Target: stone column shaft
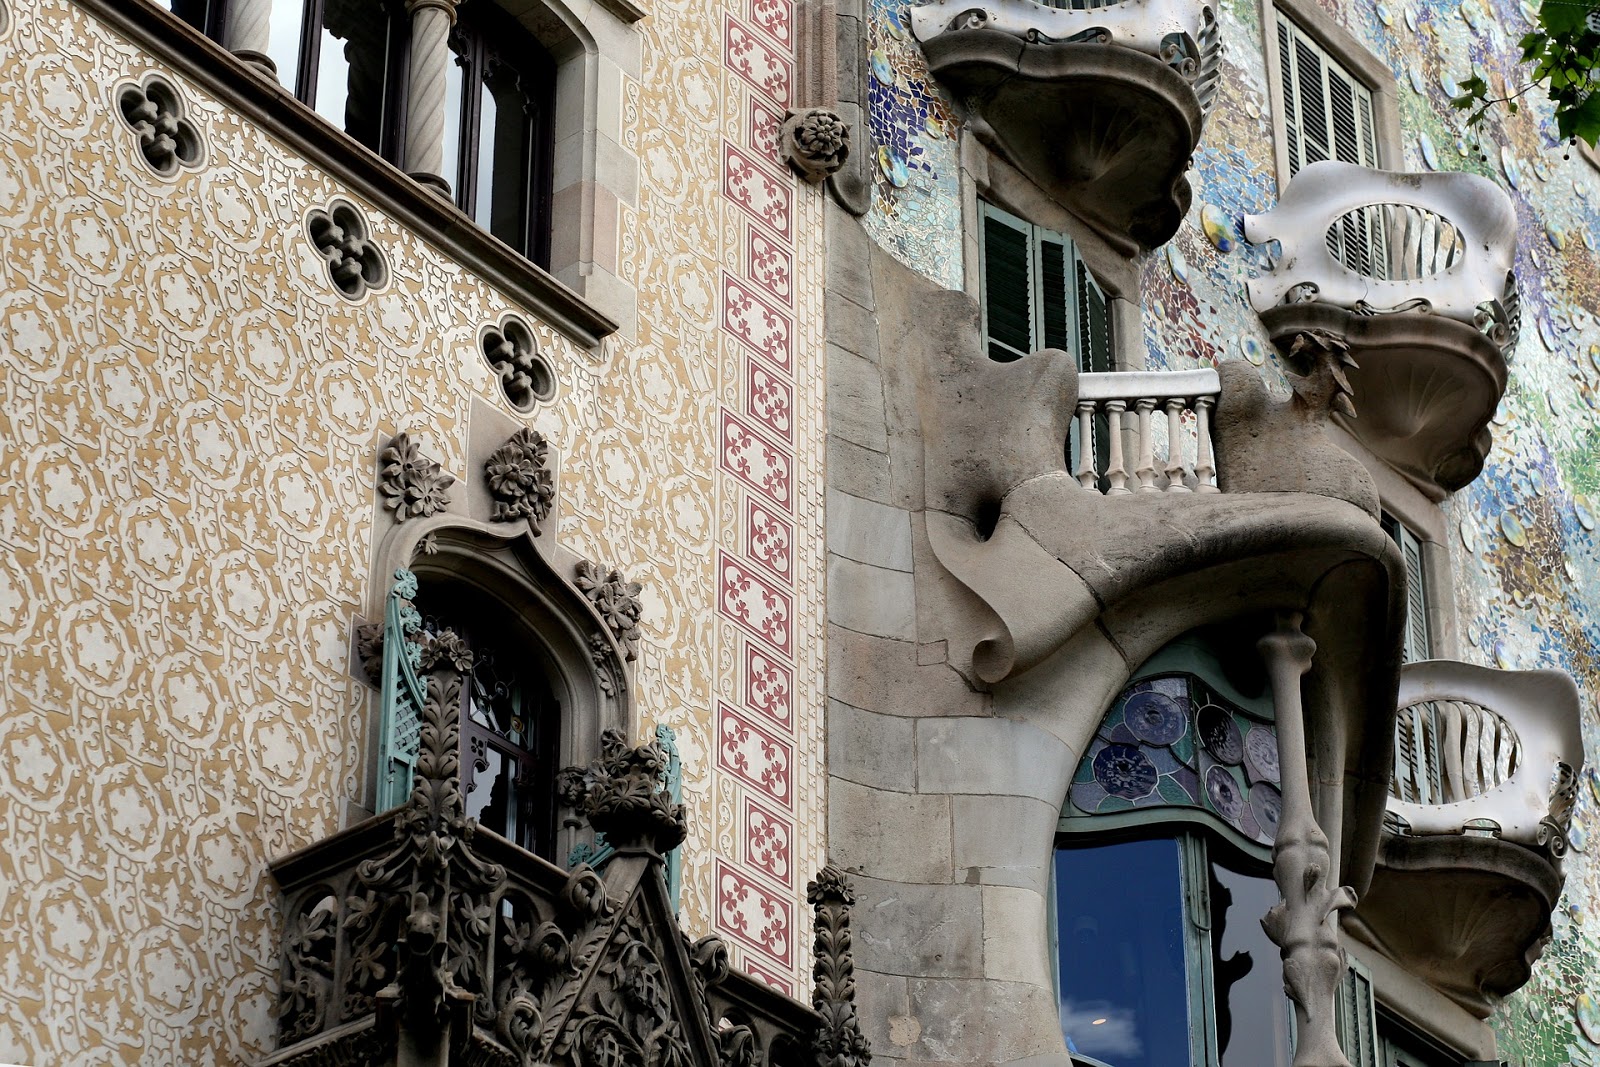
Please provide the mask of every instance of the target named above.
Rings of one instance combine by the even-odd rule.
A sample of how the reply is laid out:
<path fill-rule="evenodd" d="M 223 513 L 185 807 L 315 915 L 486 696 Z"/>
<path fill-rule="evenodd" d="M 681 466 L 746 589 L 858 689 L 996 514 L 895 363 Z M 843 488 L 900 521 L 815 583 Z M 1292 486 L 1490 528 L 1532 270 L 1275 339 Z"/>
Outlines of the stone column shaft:
<path fill-rule="evenodd" d="M 242 60 L 275 81 L 277 74 L 275 62 L 269 57 L 271 12 L 274 0 L 229 0 L 225 23 L 225 46 Z"/>
<path fill-rule="evenodd" d="M 1317 644 L 1300 630 L 1301 614 L 1282 612 L 1273 631 L 1260 639 L 1257 646 L 1267 668 L 1272 689 L 1280 757 L 1282 809 L 1273 849 L 1273 876 L 1283 899 L 1261 920 L 1266 933 L 1280 948 L 1286 991 L 1296 1006 L 1297 1038 L 1293 1067 L 1352 1067 L 1338 1044 L 1336 1026 L 1336 996 L 1346 966 L 1337 923 L 1337 911 L 1356 905 L 1353 890 L 1338 885 L 1328 840 L 1316 819 L 1311 799 L 1301 685 Z"/>
<path fill-rule="evenodd" d="M 409 0 L 407 7 L 412 29 L 403 168 L 414 179 L 437 190 L 447 197 L 451 194 L 450 178 L 442 174 L 444 158 L 446 79 L 452 58 L 448 40 L 455 18 L 455 0 Z"/>

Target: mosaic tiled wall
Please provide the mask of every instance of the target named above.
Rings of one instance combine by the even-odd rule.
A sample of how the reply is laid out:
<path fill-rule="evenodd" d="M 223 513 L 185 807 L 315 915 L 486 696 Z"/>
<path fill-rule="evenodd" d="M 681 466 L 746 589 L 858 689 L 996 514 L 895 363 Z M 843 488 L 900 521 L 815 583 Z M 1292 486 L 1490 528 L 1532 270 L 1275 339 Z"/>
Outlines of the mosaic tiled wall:
<path fill-rule="evenodd" d="M 1484 134 L 1482 154 L 1471 146 L 1449 101 L 1456 80 L 1476 68 L 1496 87 L 1520 85 L 1516 42 L 1528 29 L 1532 7 L 1508 0 L 1321 0 L 1321 6 L 1390 66 L 1396 80 L 1407 170 L 1467 170 L 1492 177 L 1511 193 L 1518 213 L 1524 325 L 1506 398 L 1493 426 L 1496 442 L 1483 476 L 1446 506 L 1462 639 L 1456 658 L 1508 667 L 1557 666 L 1573 674 L 1584 694 L 1587 785 L 1581 792 L 1565 896 L 1555 920 L 1556 936 L 1528 987 L 1502 1007 L 1494 1019 L 1505 1060 L 1528 1067 L 1600 1063 L 1600 999 L 1588 993 L 1600 979 L 1600 780 L 1593 769 L 1600 756 L 1600 550 L 1594 532 L 1600 501 L 1600 321 L 1600 170 L 1556 141 L 1547 105 L 1533 93 L 1517 116 L 1498 115 Z M 1246 301 L 1243 283 L 1261 268 L 1261 253 L 1241 241 L 1240 216 L 1269 208 L 1278 196 L 1258 0 L 1226 0 L 1221 11 L 1225 52 L 1220 94 L 1193 165 L 1193 210 L 1172 243 L 1145 259 L 1142 282 L 1145 340 L 1150 367 L 1180 368 L 1240 357 L 1262 366 L 1269 379 L 1281 379 L 1258 320 Z M 928 158 L 954 158 L 946 126 L 924 126 L 923 113 L 944 115 L 940 105 L 926 105 L 929 79 L 913 44 L 906 48 L 893 6 L 873 5 L 874 132 L 886 146 L 914 139 Z M 953 217 L 959 187 L 943 170 L 937 180 L 909 168 L 909 181 L 884 198 L 869 227 L 885 248 L 946 285 L 952 246 L 927 220 Z M 885 169 L 877 190 L 894 183 Z"/>
<path fill-rule="evenodd" d="M 361 797 L 371 692 L 348 676 L 348 629 L 368 590 L 375 448 L 399 428 L 460 477 L 467 412 L 474 396 L 505 405 L 476 344 L 478 328 L 508 310 L 500 294 L 365 204 L 393 274 L 390 285 L 355 304 L 338 297 L 301 223 L 338 191 L 322 174 L 177 78 L 209 148 L 205 165 L 165 181 L 146 170 L 108 95 L 115 82 L 161 67 L 66 0 L 8 0 L 9 26 L 0 43 L 0 339 L 0 680 L 0 1063 L 250 1063 L 271 1047 L 278 944 L 268 861 L 337 829 L 340 797 Z M 772 140 L 793 64 L 788 0 L 653 4 L 640 79 L 625 79 L 622 140 L 641 163 L 638 203 L 624 209 L 620 262 L 639 295 L 638 337 L 587 354 L 540 326 L 538 340 L 560 379 L 557 398 L 532 418 L 560 453 L 561 543 L 646 583 L 637 682 L 641 737 L 658 721 L 677 730 L 690 822 L 683 913 L 690 930 L 726 932 L 739 961 L 784 990 L 799 990 L 809 967 L 804 881 L 821 864 L 820 201 L 779 166 Z"/>

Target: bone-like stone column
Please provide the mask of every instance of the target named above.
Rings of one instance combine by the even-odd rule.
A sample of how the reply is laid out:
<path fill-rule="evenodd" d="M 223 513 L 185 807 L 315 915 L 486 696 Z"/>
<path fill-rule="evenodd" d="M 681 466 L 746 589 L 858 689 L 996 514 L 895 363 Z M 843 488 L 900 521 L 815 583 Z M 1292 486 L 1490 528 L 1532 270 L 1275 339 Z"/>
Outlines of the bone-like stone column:
<path fill-rule="evenodd" d="M 456 0 L 408 0 L 407 7 L 412 29 L 403 169 L 415 180 L 438 191 L 447 197 L 451 195 L 450 180 L 443 174 L 446 89 L 446 78 L 451 57 L 448 39 L 456 18 Z"/>
<path fill-rule="evenodd" d="M 1285 990 L 1295 1004 L 1298 1042 L 1292 1067 L 1351 1067 L 1337 1042 L 1335 997 L 1346 965 L 1337 926 L 1337 911 L 1356 906 L 1354 890 L 1336 884 L 1328 840 L 1315 818 L 1310 793 L 1301 680 L 1311 665 L 1316 643 L 1300 630 L 1300 612 L 1280 612 L 1274 631 L 1261 638 L 1256 645 L 1268 671 L 1273 693 L 1280 757 L 1282 810 L 1273 850 L 1273 874 L 1282 898 L 1261 921 L 1264 929 L 1281 951 Z"/>
<path fill-rule="evenodd" d="M 269 57 L 271 12 L 274 0 L 231 0 L 226 11 L 226 47 L 242 60 L 272 80 L 277 80 L 276 63 Z"/>

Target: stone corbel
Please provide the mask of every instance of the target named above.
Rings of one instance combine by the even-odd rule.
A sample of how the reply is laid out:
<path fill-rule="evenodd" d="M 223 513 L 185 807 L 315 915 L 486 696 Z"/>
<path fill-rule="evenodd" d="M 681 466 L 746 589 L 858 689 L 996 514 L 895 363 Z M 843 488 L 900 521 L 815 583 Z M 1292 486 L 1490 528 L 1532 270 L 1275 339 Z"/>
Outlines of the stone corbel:
<path fill-rule="evenodd" d="M 853 216 L 865 215 L 872 202 L 871 137 L 866 118 L 866 21 L 861 0 L 807 0 L 796 6 L 797 75 L 794 96 L 798 106 L 787 113 L 779 137 L 780 153 L 810 184 L 823 183 L 838 204 Z"/>

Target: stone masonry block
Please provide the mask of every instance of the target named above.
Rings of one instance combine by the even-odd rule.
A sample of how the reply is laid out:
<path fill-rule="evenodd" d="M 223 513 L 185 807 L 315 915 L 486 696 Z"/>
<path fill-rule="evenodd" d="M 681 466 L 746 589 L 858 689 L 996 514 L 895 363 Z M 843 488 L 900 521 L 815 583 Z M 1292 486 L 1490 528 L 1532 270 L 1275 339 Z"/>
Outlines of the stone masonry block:
<path fill-rule="evenodd" d="M 868 876 L 923 883 L 947 883 L 951 882 L 949 798 L 881 791 L 834 777 L 829 784 L 828 811 L 828 846 L 831 859 L 839 865 Z"/>
<path fill-rule="evenodd" d="M 827 717 L 828 769 L 831 776 L 868 786 L 908 793 L 915 791 L 914 738 L 913 721 L 902 717 L 881 715 L 851 706 L 836 700 L 829 700 Z"/>

